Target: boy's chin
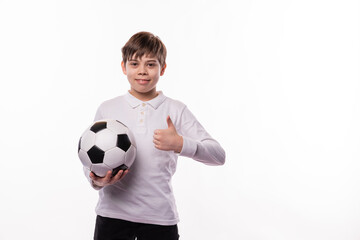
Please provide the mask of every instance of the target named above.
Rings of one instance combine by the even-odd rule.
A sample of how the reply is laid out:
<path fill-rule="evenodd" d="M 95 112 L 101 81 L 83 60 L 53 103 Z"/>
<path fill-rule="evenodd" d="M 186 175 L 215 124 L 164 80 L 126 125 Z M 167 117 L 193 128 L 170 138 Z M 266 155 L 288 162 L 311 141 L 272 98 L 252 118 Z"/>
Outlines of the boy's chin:
<path fill-rule="evenodd" d="M 158 93 L 155 88 L 148 90 L 150 89 L 135 89 L 133 88 L 129 91 L 134 95 L 135 95 L 151 96 L 152 95 L 157 96 L 158 94 Z"/>

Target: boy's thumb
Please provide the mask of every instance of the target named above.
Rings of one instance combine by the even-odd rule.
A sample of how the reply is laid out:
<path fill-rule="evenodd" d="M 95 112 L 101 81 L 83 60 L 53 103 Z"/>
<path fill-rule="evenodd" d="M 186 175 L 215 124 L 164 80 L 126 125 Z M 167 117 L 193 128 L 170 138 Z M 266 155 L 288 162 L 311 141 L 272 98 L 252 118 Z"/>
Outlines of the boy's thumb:
<path fill-rule="evenodd" d="M 167 120 L 168 128 L 175 128 L 175 127 L 170 117 L 171 116 L 167 116 Z"/>

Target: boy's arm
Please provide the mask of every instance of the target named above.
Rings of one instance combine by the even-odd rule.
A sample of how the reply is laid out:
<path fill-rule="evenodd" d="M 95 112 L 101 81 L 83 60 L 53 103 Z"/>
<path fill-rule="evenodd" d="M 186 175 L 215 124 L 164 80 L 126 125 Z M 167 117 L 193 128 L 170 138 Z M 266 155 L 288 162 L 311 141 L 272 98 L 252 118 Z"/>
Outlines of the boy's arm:
<path fill-rule="evenodd" d="M 182 151 L 180 152 L 180 156 L 185 156 L 208 165 L 223 165 L 225 162 L 225 152 L 223 149 L 216 140 L 212 139 L 202 139 L 201 141 L 197 141 L 193 139 L 187 137 L 183 137 L 184 139 L 184 145 Z"/>
<path fill-rule="evenodd" d="M 155 129 L 153 142 L 157 149 L 167 151 L 173 151 L 180 154 L 181 156 L 185 156 L 204 163 L 208 165 L 223 165 L 225 162 L 225 152 L 218 142 L 209 135 L 203 127 L 196 119 L 192 113 L 185 107 L 182 112 L 182 113 L 175 126 L 169 116 L 167 118 L 168 129 Z"/>

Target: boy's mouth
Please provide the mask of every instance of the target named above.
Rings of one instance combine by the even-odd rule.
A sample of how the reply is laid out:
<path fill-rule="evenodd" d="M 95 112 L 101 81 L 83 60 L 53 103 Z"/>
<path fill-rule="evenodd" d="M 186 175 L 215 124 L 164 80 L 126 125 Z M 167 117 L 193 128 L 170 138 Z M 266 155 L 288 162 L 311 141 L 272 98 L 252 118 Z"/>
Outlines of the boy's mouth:
<path fill-rule="evenodd" d="M 151 80 L 147 79 L 135 79 L 135 81 L 136 81 L 140 84 L 146 84 Z"/>

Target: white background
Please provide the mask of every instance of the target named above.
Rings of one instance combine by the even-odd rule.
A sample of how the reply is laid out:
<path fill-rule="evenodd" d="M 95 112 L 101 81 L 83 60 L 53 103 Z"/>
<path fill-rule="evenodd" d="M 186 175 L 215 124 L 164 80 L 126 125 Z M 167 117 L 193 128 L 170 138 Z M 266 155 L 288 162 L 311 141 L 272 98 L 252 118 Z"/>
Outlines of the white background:
<path fill-rule="evenodd" d="M 179 158 L 178 170 L 173 179 L 174 188 L 181 220 L 179 224 L 181 239 L 310 240 L 360 240 L 360 151 L 359 10 L 360 1 L 340 0 L 287 0 L 207 1 L 203 0 L 175 1 L 104 1 L 76 0 L 12 1 L 1 0 L 0 5 L 0 95 L 1 131 L 0 135 L 1 157 L 0 239 L 92 239 L 97 193 L 91 188 L 83 175 L 81 164 L 77 156 L 77 142 L 82 132 L 92 121 L 97 107 L 102 101 L 125 93 L 129 87 L 120 67 L 121 48 L 134 33 L 144 30 L 159 35 L 168 48 L 168 67 L 158 86 L 166 95 L 184 102 L 214 138 L 220 142 L 227 154 L 227 163 L 220 167 L 210 167 L 185 158 Z"/>

